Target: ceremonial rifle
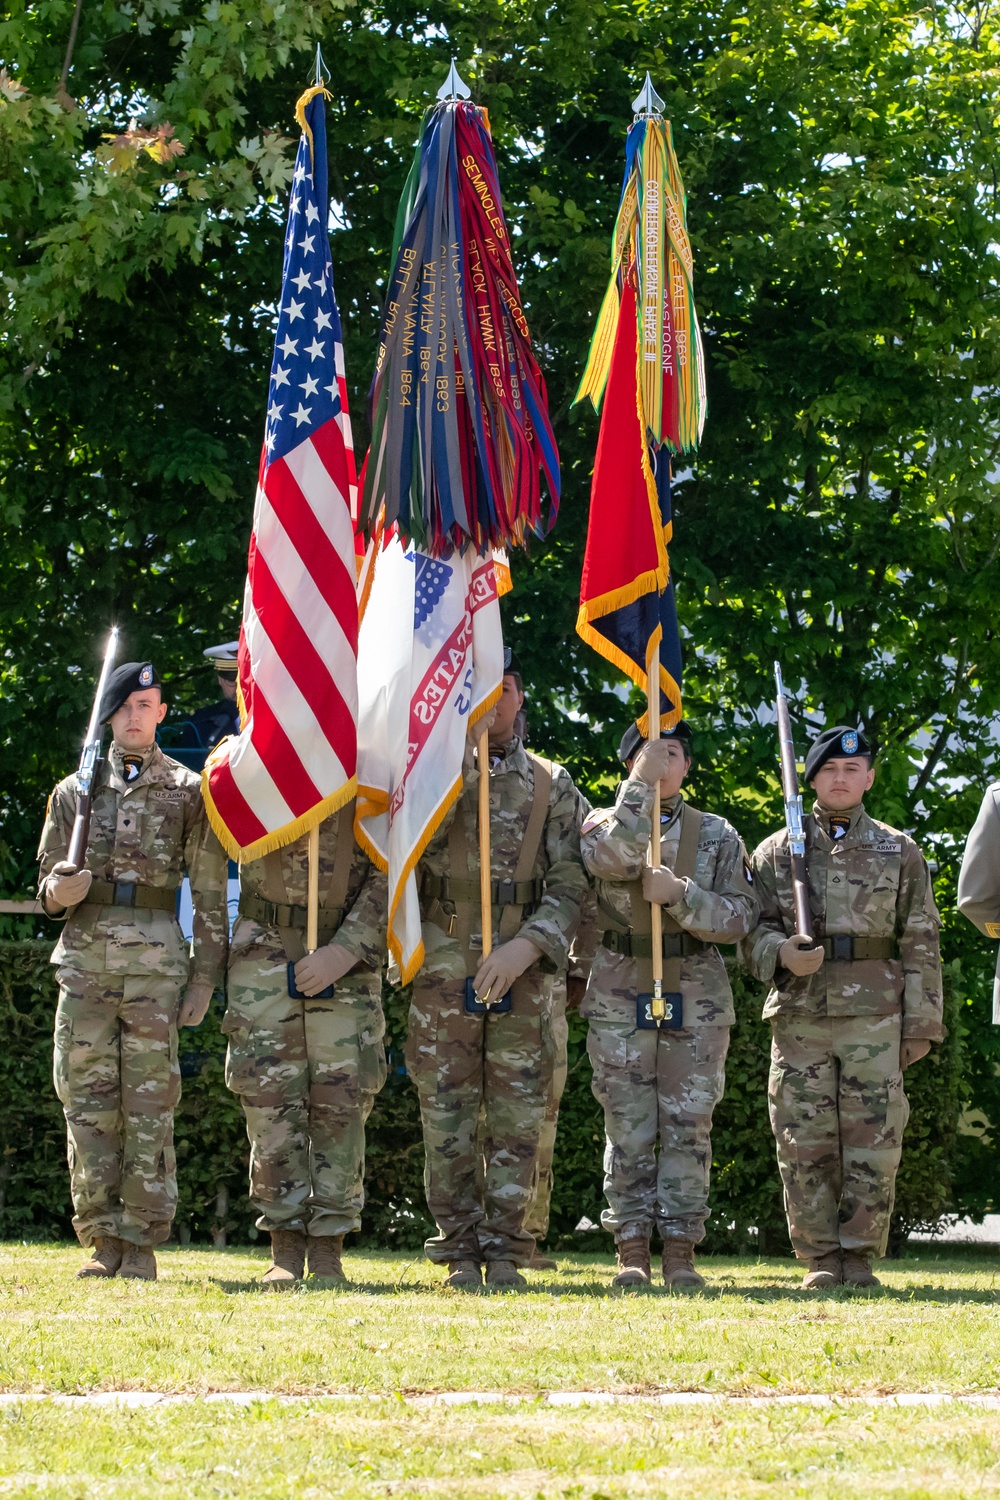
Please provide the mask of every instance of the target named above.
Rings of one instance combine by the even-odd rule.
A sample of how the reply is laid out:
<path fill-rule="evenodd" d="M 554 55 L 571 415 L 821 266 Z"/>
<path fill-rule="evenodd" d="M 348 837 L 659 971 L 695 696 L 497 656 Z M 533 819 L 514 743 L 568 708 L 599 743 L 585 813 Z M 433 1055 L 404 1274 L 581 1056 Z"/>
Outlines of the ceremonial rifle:
<path fill-rule="evenodd" d="M 776 705 L 782 789 L 790 855 L 795 915 L 796 932 L 812 939 L 813 934 L 807 882 L 802 798 L 799 785 L 795 752 L 787 700 L 784 688 L 780 664 L 776 662 L 774 666 L 777 698 Z"/>
<path fill-rule="evenodd" d="M 66 862 L 73 867 L 74 873 L 82 869 L 85 861 L 91 816 L 95 773 L 99 764 L 104 731 L 104 726 L 99 717 L 100 707 L 109 676 L 113 668 L 118 642 L 119 628 L 112 627 L 97 685 L 92 711 L 77 773 L 77 800 L 75 817 Z"/>

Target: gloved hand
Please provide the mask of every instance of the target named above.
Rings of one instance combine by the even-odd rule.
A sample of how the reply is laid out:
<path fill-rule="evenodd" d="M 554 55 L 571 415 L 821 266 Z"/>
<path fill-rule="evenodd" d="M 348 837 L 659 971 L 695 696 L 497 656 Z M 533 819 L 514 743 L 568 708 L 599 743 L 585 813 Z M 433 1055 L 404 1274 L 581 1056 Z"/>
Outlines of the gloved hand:
<path fill-rule="evenodd" d="M 315 996 L 332 984 L 336 984 L 342 978 L 359 962 L 357 956 L 338 943 L 331 943 L 307 955 L 296 963 L 294 972 L 296 985 L 300 992 L 310 997 Z"/>
<path fill-rule="evenodd" d="M 196 1027 L 200 1025 L 208 1010 L 214 991 L 214 985 L 205 981 L 190 981 L 184 992 L 178 1014 L 178 1027 Z"/>
<path fill-rule="evenodd" d="M 900 1054 L 900 1063 L 901 1071 L 906 1071 L 912 1064 L 925 1056 L 929 1052 L 931 1045 L 929 1040 L 917 1038 L 901 1041 Z"/>
<path fill-rule="evenodd" d="M 818 971 L 824 961 L 824 951 L 821 945 L 814 946 L 815 940 L 797 932 L 780 946 L 778 957 L 779 965 L 800 977 L 810 975 Z"/>
<path fill-rule="evenodd" d="M 46 880 L 44 890 L 49 905 L 53 908 L 66 909 L 83 901 L 89 891 L 93 877 L 89 870 L 84 869 L 77 872 L 68 862 L 62 861 L 55 865 Z"/>
<path fill-rule="evenodd" d="M 672 906 L 682 899 L 686 892 L 686 881 L 664 867 L 647 867 L 642 872 L 642 892 L 644 900 L 661 905 Z"/>
<path fill-rule="evenodd" d="M 541 949 L 528 938 L 517 937 L 501 945 L 482 961 L 474 978 L 474 987 L 480 1001 L 486 1002 L 488 998 L 495 1003 L 502 999 L 513 983 L 528 967 L 540 957 Z"/>
<path fill-rule="evenodd" d="M 670 773 L 670 758 L 669 741 L 655 740 L 647 743 L 640 752 L 632 768 L 631 774 L 651 786 L 655 786 Z"/>

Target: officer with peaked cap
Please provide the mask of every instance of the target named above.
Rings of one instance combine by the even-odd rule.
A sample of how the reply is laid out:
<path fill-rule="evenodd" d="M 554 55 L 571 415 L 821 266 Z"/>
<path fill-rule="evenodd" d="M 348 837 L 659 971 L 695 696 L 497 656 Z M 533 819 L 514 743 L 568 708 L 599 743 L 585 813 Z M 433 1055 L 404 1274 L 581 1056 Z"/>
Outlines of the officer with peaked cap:
<path fill-rule="evenodd" d="M 156 1279 L 155 1245 L 168 1238 L 177 1200 L 172 1119 L 180 1094 L 176 1028 L 200 1024 L 223 973 L 227 943 L 226 858 L 207 821 L 198 777 L 159 750 L 154 735 L 166 712 L 159 677 L 151 662 L 128 662 L 111 673 L 99 709 L 101 721 L 112 726 L 112 746 L 96 775 L 86 857 L 79 872 L 66 862 L 76 810 L 76 776 L 66 777 L 52 792 L 41 838 L 39 894 L 46 915 L 64 924 L 51 960 L 57 967 L 59 998 L 55 1029 L 54 1081 L 66 1118 L 75 1228 L 82 1244 L 93 1249 L 78 1276 Z M 191 878 L 194 941 L 189 952 L 175 914 L 178 888 L 185 873 Z"/>
<path fill-rule="evenodd" d="M 197 709 L 191 720 L 197 730 L 202 746 L 211 751 L 223 738 L 240 733 L 240 714 L 237 702 L 237 664 L 238 640 L 206 649 L 203 653 L 215 669 L 219 686 L 223 696 L 219 702 Z"/>
<path fill-rule="evenodd" d="M 596 885 L 599 928 L 603 925 L 581 1011 L 588 1021 L 588 1050 L 593 1066 L 593 1089 L 604 1110 L 606 1135 L 604 1227 L 614 1233 L 618 1255 L 617 1287 L 650 1284 L 650 1239 L 655 1228 L 662 1239 L 662 1276 L 667 1286 L 698 1288 L 705 1284 L 694 1264 L 695 1247 L 703 1238 L 708 1209 L 712 1115 L 723 1093 L 730 1026 L 735 1022 L 732 991 L 718 944 L 735 942 L 751 929 L 758 912 L 746 855 L 738 834 L 724 818 L 696 810 L 680 791 L 692 764 L 691 728 L 682 720 L 655 742 L 647 742 L 633 723 L 624 734 L 619 752 L 627 772 L 613 807 L 592 813 L 583 824 L 581 843 L 585 866 Z M 657 1027 L 648 1008 L 653 988 L 650 902 L 662 910 L 664 988 L 670 1008 L 669 1020 Z M 650 867 L 649 850 L 657 782 L 661 799 L 661 865 Z"/>
<path fill-rule="evenodd" d="M 805 762 L 805 778 L 817 795 L 812 814 L 806 821 L 806 860 L 814 940 L 797 932 L 786 829 L 766 838 L 753 855 L 753 872 L 761 907 L 759 923 L 743 943 L 744 957 L 755 976 L 771 986 L 763 1014 L 773 1025 L 769 1101 L 791 1240 L 796 1256 L 810 1267 L 802 1284 L 808 1288 L 879 1285 L 870 1261 L 885 1254 L 907 1108 L 902 1073 L 943 1037 L 939 923 L 928 867 L 913 839 L 868 815 L 863 800 L 875 777 L 873 746 L 861 730 L 838 724 L 817 735 Z"/>

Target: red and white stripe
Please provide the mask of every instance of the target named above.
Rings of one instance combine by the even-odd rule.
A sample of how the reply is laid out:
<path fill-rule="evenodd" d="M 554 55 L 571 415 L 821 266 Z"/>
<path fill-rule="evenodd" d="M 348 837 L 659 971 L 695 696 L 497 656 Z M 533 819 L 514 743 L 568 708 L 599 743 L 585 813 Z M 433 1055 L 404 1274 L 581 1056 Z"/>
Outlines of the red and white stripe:
<path fill-rule="evenodd" d="M 289 842 L 354 795 L 357 751 L 357 609 L 353 512 L 356 508 L 356 482 L 341 351 L 338 345 L 337 360 L 342 411 L 281 458 L 271 462 L 262 454 L 249 556 L 238 664 L 243 726 L 240 736 L 223 742 L 205 769 L 205 796 L 214 828 L 231 856 L 249 860 Z"/>

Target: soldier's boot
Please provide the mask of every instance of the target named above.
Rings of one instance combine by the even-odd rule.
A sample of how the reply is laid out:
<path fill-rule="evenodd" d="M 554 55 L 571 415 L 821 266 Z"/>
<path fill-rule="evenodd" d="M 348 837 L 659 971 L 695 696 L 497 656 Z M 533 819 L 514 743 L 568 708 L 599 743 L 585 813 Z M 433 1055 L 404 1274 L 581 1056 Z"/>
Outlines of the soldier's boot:
<path fill-rule="evenodd" d="M 616 1242 L 618 1271 L 612 1282 L 612 1287 L 623 1288 L 647 1286 L 651 1283 L 650 1240 L 641 1236 L 631 1236 Z"/>
<path fill-rule="evenodd" d="M 802 1282 L 803 1289 L 816 1290 L 825 1290 L 841 1285 L 844 1281 L 841 1252 L 837 1250 L 812 1258 L 809 1262 L 809 1270 Z"/>
<path fill-rule="evenodd" d="M 76 1274 L 78 1278 L 113 1278 L 121 1267 L 125 1246 L 124 1242 L 116 1237 L 110 1236 L 96 1239 L 92 1248 L 90 1257 L 78 1270 Z"/>
<path fill-rule="evenodd" d="M 543 1254 L 536 1245 L 527 1264 L 526 1269 L 534 1271 L 549 1271 L 558 1269 L 558 1262 L 554 1259 Z"/>
<path fill-rule="evenodd" d="M 271 1231 L 271 1242 L 272 1262 L 262 1278 L 262 1284 L 269 1289 L 281 1290 L 290 1287 L 305 1275 L 306 1235 L 302 1230 Z"/>
<path fill-rule="evenodd" d="M 872 1258 L 867 1253 L 855 1251 L 842 1251 L 842 1280 L 844 1285 L 863 1287 L 876 1287 L 882 1284 L 872 1271 L 870 1262 Z"/>
<path fill-rule="evenodd" d="M 673 1238 L 669 1238 L 663 1242 L 662 1257 L 662 1269 L 664 1284 L 669 1287 L 690 1288 L 700 1288 L 706 1286 L 706 1281 L 695 1268 L 694 1263 L 695 1247 L 693 1242 Z"/>
<path fill-rule="evenodd" d="M 503 1290 L 513 1290 L 520 1291 L 527 1288 L 528 1283 L 518 1270 L 514 1262 L 507 1259 L 488 1260 L 486 1267 L 486 1283 L 487 1287 Z"/>
<path fill-rule="evenodd" d="M 348 1285 L 348 1279 L 343 1269 L 342 1254 L 344 1236 L 310 1236 L 308 1238 L 308 1271 L 311 1276 L 343 1286 Z"/>
<path fill-rule="evenodd" d="M 153 1281 L 157 1280 L 157 1266 L 154 1253 L 151 1247 L 127 1243 L 124 1247 L 124 1252 L 118 1275 L 120 1279 L 132 1279 Z"/>
<path fill-rule="evenodd" d="M 477 1292 L 481 1290 L 483 1285 L 482 1271 L 479 1262 L 469 1259 L 462 1259 L 448 1263 L 448 1276 L 445 1284 L 454 1289 L 465 1292 Z"/>

